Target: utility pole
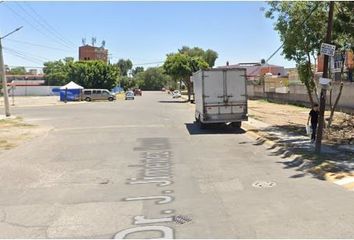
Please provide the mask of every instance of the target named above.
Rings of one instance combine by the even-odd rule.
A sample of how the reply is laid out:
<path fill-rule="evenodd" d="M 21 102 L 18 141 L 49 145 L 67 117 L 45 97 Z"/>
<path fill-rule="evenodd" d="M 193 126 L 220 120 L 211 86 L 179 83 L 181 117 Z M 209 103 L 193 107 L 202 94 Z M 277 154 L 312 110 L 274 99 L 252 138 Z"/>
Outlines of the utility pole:
<path fill-rule="evenodd" d="M 320 153 L 321 151 L 322 138 L 324 125 L 324 117 L 326 101 L 326 92 L 327 92 L 326 88 L 322 88 L 321 91 L 320 99 L 319 120 L 317 132 L 316 142 L 315 149 L 316 153 Z M 329 4 L 328 23 L 327 27 L 327 31 L 325 43 L 331 44 L 331 39 L 333 24 L 333 19 L 334 1 L 330 1 Z M 328 67 L 329 57 L 328 55 L 324 55 L 323 78 L 328 78 Z"/>
<path fill-rule="evenodd" d="M 3 86 L 4 103 L 5 111 L 5 116 L 8 117 L 10 116 L 9 102 L 8 95 L 7 84 L 5 70 L 6 72 L 4 64 L 2 48 L 2 44 L 1 42 L 2 38 L 0 38 L 0 60 L 1 74 L 1 78 Z"/>
<path fill-rule="evenodd" d="M 19 31 L 22 27 L 22 26 L 18 28 L 2 37 L 0 37 L 0 66 L 1 78 L 3 86 L 4 102 L 5 112 L 5 116 L 8 117 L 12 114 L 10 114 L 9 100 L 7 87 L 6 74 L 6 69 L 5 69 L 3 56 L 2 45 L 1 40 L 14 33 L 15 32 Z"/>

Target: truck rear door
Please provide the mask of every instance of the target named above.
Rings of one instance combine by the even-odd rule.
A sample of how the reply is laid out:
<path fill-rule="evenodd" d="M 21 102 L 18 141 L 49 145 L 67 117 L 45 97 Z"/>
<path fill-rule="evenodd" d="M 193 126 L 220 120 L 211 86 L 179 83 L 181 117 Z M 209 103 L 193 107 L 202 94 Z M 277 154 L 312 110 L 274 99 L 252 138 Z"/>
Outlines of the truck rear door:
<path fill-rule="evenodd" d="M 233 71 L 227 71 L 226 74 L 226 90 L 229 104 L 230 103 L 244 103 L 247 101 L 246 90 L 245 72 L 240 70 L 235 70 Z"/>

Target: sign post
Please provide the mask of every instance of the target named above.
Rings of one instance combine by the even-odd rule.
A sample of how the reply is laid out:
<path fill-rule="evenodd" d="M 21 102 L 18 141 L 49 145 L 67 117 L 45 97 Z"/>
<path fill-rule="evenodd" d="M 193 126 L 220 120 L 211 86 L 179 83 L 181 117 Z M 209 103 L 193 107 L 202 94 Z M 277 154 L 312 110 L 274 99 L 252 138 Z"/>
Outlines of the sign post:
<path fill-rule="evenodd" d="M 321 53 L 325 54 L 324 57 L 323 78 L 321 86 L 322 87 L 321 92 L 320 100 L 319 119 L 318 127 L 316 137 L 316 142 L 315 149 L 316 153 L 320 153 L 321 151 L 322 138 L 324 125 L 324 117 L 326 101 L 326 93 L 329 82 L 329 80 L 327 84 L 328 76 L 328 64 L 329 56 L 334 56 L 335 46 L 333 49 L 333 45 L 329 44 L 328 44 L 331 40 L 332 31 L 333 25 L 333 18 L 334 2 L 330 0 L 329 6 L 328 21 L 326 39 L 326 43 L 321 44 Z"/>

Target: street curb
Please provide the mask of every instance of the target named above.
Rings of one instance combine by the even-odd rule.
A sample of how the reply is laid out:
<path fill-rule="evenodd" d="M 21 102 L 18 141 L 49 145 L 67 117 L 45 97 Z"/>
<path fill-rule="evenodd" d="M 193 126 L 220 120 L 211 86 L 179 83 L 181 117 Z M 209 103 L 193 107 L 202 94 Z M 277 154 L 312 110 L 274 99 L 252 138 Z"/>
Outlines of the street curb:
<path fill-rule="evenodd" d="M 284 158 L 288 161 L 298 160 L 299 161 L 310 161 L 300 155 L 293 153 L 292 150 L 287 148 L 283 146 L 279 146 L 275 141 L 267 139 L 267 138 L 255 132 L 251 131 L 252 129 L 259 130 L 256 128 L 251 126 L 250 124 L 243 122 L 242 127 L 248 136 L 258 141 L 267 146 L 269 150 L 276 151 L 281 151 L 283 152 L 280 157 Z M 337 173 L 332 172 L 324 173 L 324 180 L 335 184 L 340 186 L 350 191 L 354 191 L 354 174 L 350 174 L 341 172 Z M 181 98 L 187 100 L 186 96 L 182 95 Z M 312 174 L 314 173 L 304 171 L 305 174 Z"/>
<path fill-rule="evenodd" d="M 246 134 L 253 138 L 254 138 L 259 141 L 261 141 L 271 149 L 273 149 L 280 150 L 284 152 L 281 156 L 282 157 L 286 157 L 288 161 L 289 160 L 295 160 L 296 159 L 302 161 L 307 161 L 307 159 L 303 158 L 301 155 L 295 154 L 290 150 L 285 147 L 278 146 L 276 142 L 272 141 L 261 135 L 250 131 L 250 128 L 247 127 L 248 124 L 243 124 L 243 129 L 246 130 Z M 324 174 L 324 179 L 325 181 L 333 183 L 342 187 L 350 191 L 354 191 L 354 174 L 352 174 L 341 172 L 337 173 L 331 172 L 329 172 Z M 308 174 L 312 173 L 306 172 L 304 173 Z"/>
<path fill-rule="evenodd" d="M 290 160 L 294 159 L 305 160 L 302 156 L 294 153 L 290 150 L 285 147 L 281 146 L 280 146 L 274 141 L 270 140 L 265 137 L 261 135 L 251 131 L 251 129 L 246 126 L 250 126 L 249 124 L 245 123 L 242 128 L 245 130 L 246 130 L 246 134 L 259 141 L 263 141 L 263 144 L 267 145 L 269 149 L 275 150 L 278 151 L 280 150 L 283 151 L 282 157 L 285 157 Z"/>

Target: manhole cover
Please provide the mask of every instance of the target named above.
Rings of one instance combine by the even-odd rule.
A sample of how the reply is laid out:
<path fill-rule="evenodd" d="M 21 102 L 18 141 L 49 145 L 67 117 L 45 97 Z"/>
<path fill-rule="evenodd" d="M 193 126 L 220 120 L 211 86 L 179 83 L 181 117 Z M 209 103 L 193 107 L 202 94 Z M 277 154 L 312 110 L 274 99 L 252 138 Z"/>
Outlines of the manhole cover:
<path fill-rule="evenodd" d="M 276 184 L 275 182 L 267 181 L 257 181 L 253 183 L 252 186 L 256 188 L 270 188 L 275 186 Z"/>
<path fill-rule="evenodd" d="M 176 223 L 181 224 L 182 224 L 192 221 L 192 218 L 188 217 L 190 216 L 176 215 L 178 216 L 174 216 L 173 219 Z"/>

